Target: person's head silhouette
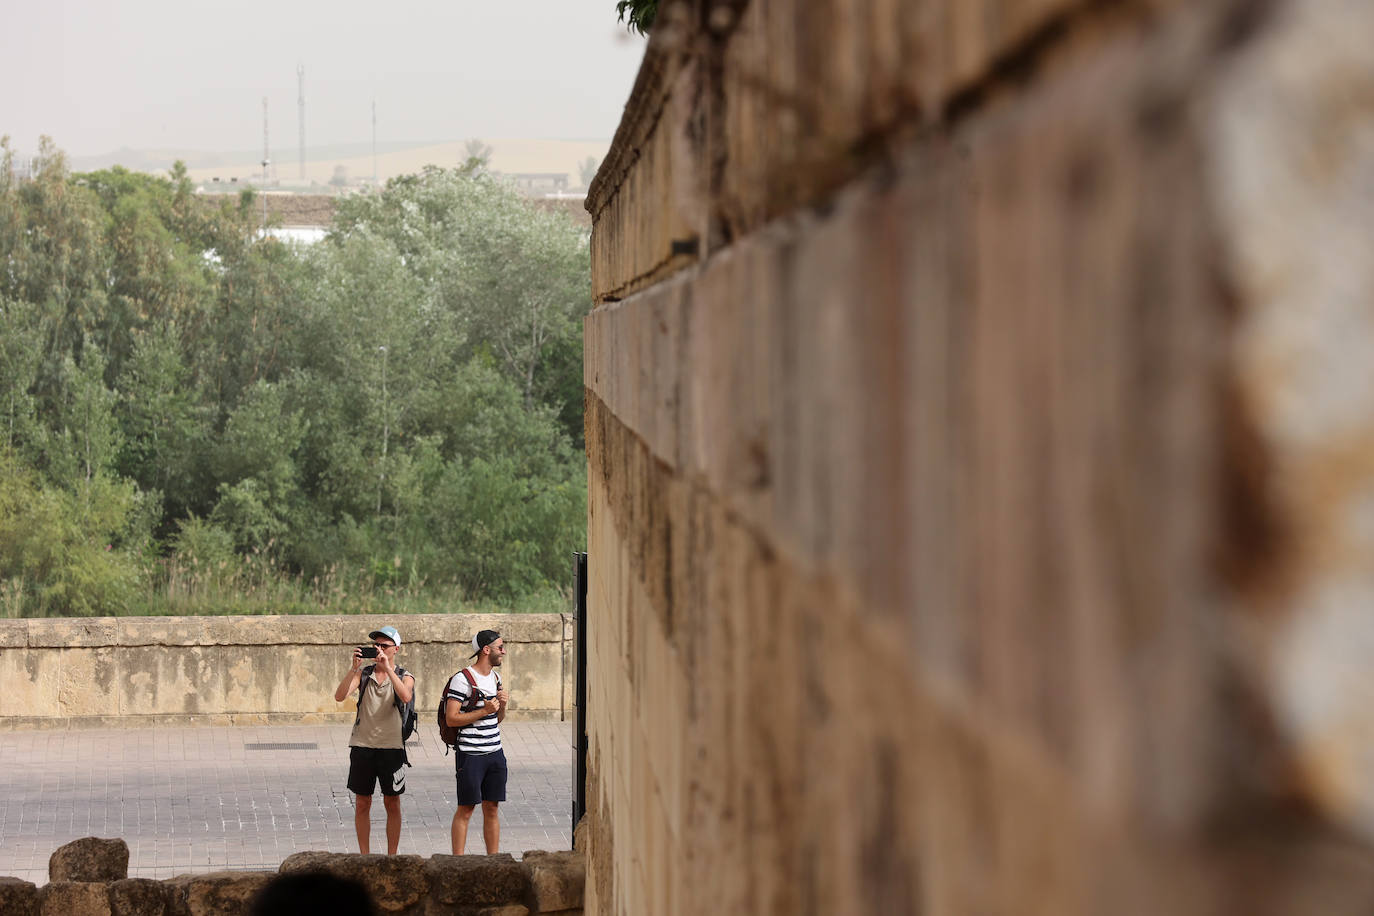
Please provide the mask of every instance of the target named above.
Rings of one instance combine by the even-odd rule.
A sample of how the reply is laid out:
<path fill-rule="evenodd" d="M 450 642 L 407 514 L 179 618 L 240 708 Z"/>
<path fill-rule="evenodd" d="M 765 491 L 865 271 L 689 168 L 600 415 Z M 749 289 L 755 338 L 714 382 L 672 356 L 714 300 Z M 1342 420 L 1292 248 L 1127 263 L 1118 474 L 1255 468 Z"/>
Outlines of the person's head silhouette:
<path fill-rule="evenodd" d="M 293 872 L 275 877 L 253 897 L 249 911 L 252 916 L 307 916 L 318 913 L 333 916 L 376 916 L 376 910 L 366 889 L 357 881 L 321 871 L 313 872 Z"/>

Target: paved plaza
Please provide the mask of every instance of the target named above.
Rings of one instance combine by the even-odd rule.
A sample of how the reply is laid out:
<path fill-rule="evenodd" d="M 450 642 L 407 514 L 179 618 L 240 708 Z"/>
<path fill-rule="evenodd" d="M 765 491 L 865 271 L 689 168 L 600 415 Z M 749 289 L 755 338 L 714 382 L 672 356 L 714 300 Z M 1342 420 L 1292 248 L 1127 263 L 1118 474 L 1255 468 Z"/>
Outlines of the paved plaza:
<path fill-rule="evenodd" d="M 349 724 L 327 725 L 0 732 L 0 874 L 45 884 L 49 857 L 57 847 L 82 836 L 122 837 L 130 847 L 129 876 L 157 878 L 228 869 L 275 869 L 286 856 L 303 850 L 357 852 L 351 795 L 346 788 Z M 506 722 L 501 729 L 510 767 L 507 800 L 501 807 L 501 851 L 519 855 L 526 850 L 571 848 L 572 724 Z M 426 855 L 450 852 L 450 825 L 455 805 L 452 753 L 446 757 L 434 726 L 423 721 L 408 746 L 412 767 L 407 769 L 400 853 Z M 384 812 L 379 796 L 372 807 L 372 852 L 385 852 Z M 471 820 L 466 852 L 484 853 L 480 809 Z"/>

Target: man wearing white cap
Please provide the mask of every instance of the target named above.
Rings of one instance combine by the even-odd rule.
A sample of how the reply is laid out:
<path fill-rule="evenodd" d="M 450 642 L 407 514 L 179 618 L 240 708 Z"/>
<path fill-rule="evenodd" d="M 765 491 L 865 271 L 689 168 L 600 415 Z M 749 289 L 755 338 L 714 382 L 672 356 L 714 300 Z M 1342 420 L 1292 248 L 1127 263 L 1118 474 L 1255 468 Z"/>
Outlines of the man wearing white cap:
<path fill-rule="evenodd" d="M 352 664 L 335 691 L 335 701 L 342 702 L 358 689 L 357 716 L 350 739 L 350 765 L 347 788 L 355 794 L 355 825 L 360 853 L 370 853 L 370 814 L 373 791 L 380 784 L 385 811 L 388 854 L 396 854 L 399 843 L 401 822 L 400 796 L 404 791 L 404 767 L 406 763 L 403 735 L 403 710 L 414 698 L 414 677 L 394 662 L 401 643 L 401 636 L 394 626 L 385 626 L 369 634 L 372 644 L 366 657 L 362 646 L 352 649 Z M 374 652 L 375 664 L 364 666 L 364 660 Z"/>
<path fill-rule="evenodd" d="M 457 792 L 457 808 L 451 827 L 452 853 L 463 855 L 470 818 L 479 802 L 483 812 L 483 834 L 487 855 L 498 853 L 500 832 L 498 807 L 506 795 L 507 764 L 501 743 L 499 726 L 506 713 L 509 694 L 502 688 L 498 671 L 505 657 L 504 641 L 496 630 L 481 630 L 472 641 L 474 663 L 453 676 L 445 689 L 445 713 L 447 724 L 458 728 L 455 769 Z"/>

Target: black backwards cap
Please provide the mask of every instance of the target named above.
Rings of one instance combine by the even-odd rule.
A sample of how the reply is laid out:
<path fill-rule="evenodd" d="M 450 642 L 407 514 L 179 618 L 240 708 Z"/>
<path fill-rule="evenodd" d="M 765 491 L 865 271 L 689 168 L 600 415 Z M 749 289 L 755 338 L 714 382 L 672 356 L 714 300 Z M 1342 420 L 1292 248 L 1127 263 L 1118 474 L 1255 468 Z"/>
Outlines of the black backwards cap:
<path fill-rule="evenodd" d="M 472 641 L 474 651 L 470 657 L 476 657 L 481 651 L 485 647 L 491 644 L 500 638 L 500 632 L 493 630 L 483 630 L 478 632 Z"/>

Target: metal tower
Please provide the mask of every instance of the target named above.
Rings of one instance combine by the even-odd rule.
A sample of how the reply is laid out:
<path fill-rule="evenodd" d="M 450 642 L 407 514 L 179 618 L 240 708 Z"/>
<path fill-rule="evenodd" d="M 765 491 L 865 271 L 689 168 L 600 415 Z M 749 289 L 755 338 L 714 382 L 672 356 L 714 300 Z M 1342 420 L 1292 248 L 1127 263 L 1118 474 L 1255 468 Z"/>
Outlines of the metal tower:
<path fill-rule="evenodd" d="M 270 162 L 269 145 L 268 120 L 268 98 L 264 96 L 262 100 L 263 130 L 263 156 L 261 164 L 263 169 L 262 176 L 263 185 L 266 186 L 269 179 L 269 174 L 268 170 Z"/>
<path fill-rule="evenodd" d="M 303 63 L 298 63 L 297 73 L 298 77 L 298 108 L 299 130 L 299 178 L 304 181 L 306 176 L 305 129 L 304 67 Z"/>
<path fill-rule="evenodd" d="M 268 99 L 264 95 L 262 99 L 263 121 L 263 133 L 262 186 L 265 193 L 268 184 L 270 159 L 268 125 Z M 263 210 L 262 223 L 262 231 L 265 235 L 267 227 L 267 199 L 266 194 L 261 192 Z"/>
<path fill-rule="evenodd" d="M 378 181 L 377 164 L 376 139 L 376 104 L 375 97 L 372 101 L 372 142 L 373 186 L 375 187 Z"/>

